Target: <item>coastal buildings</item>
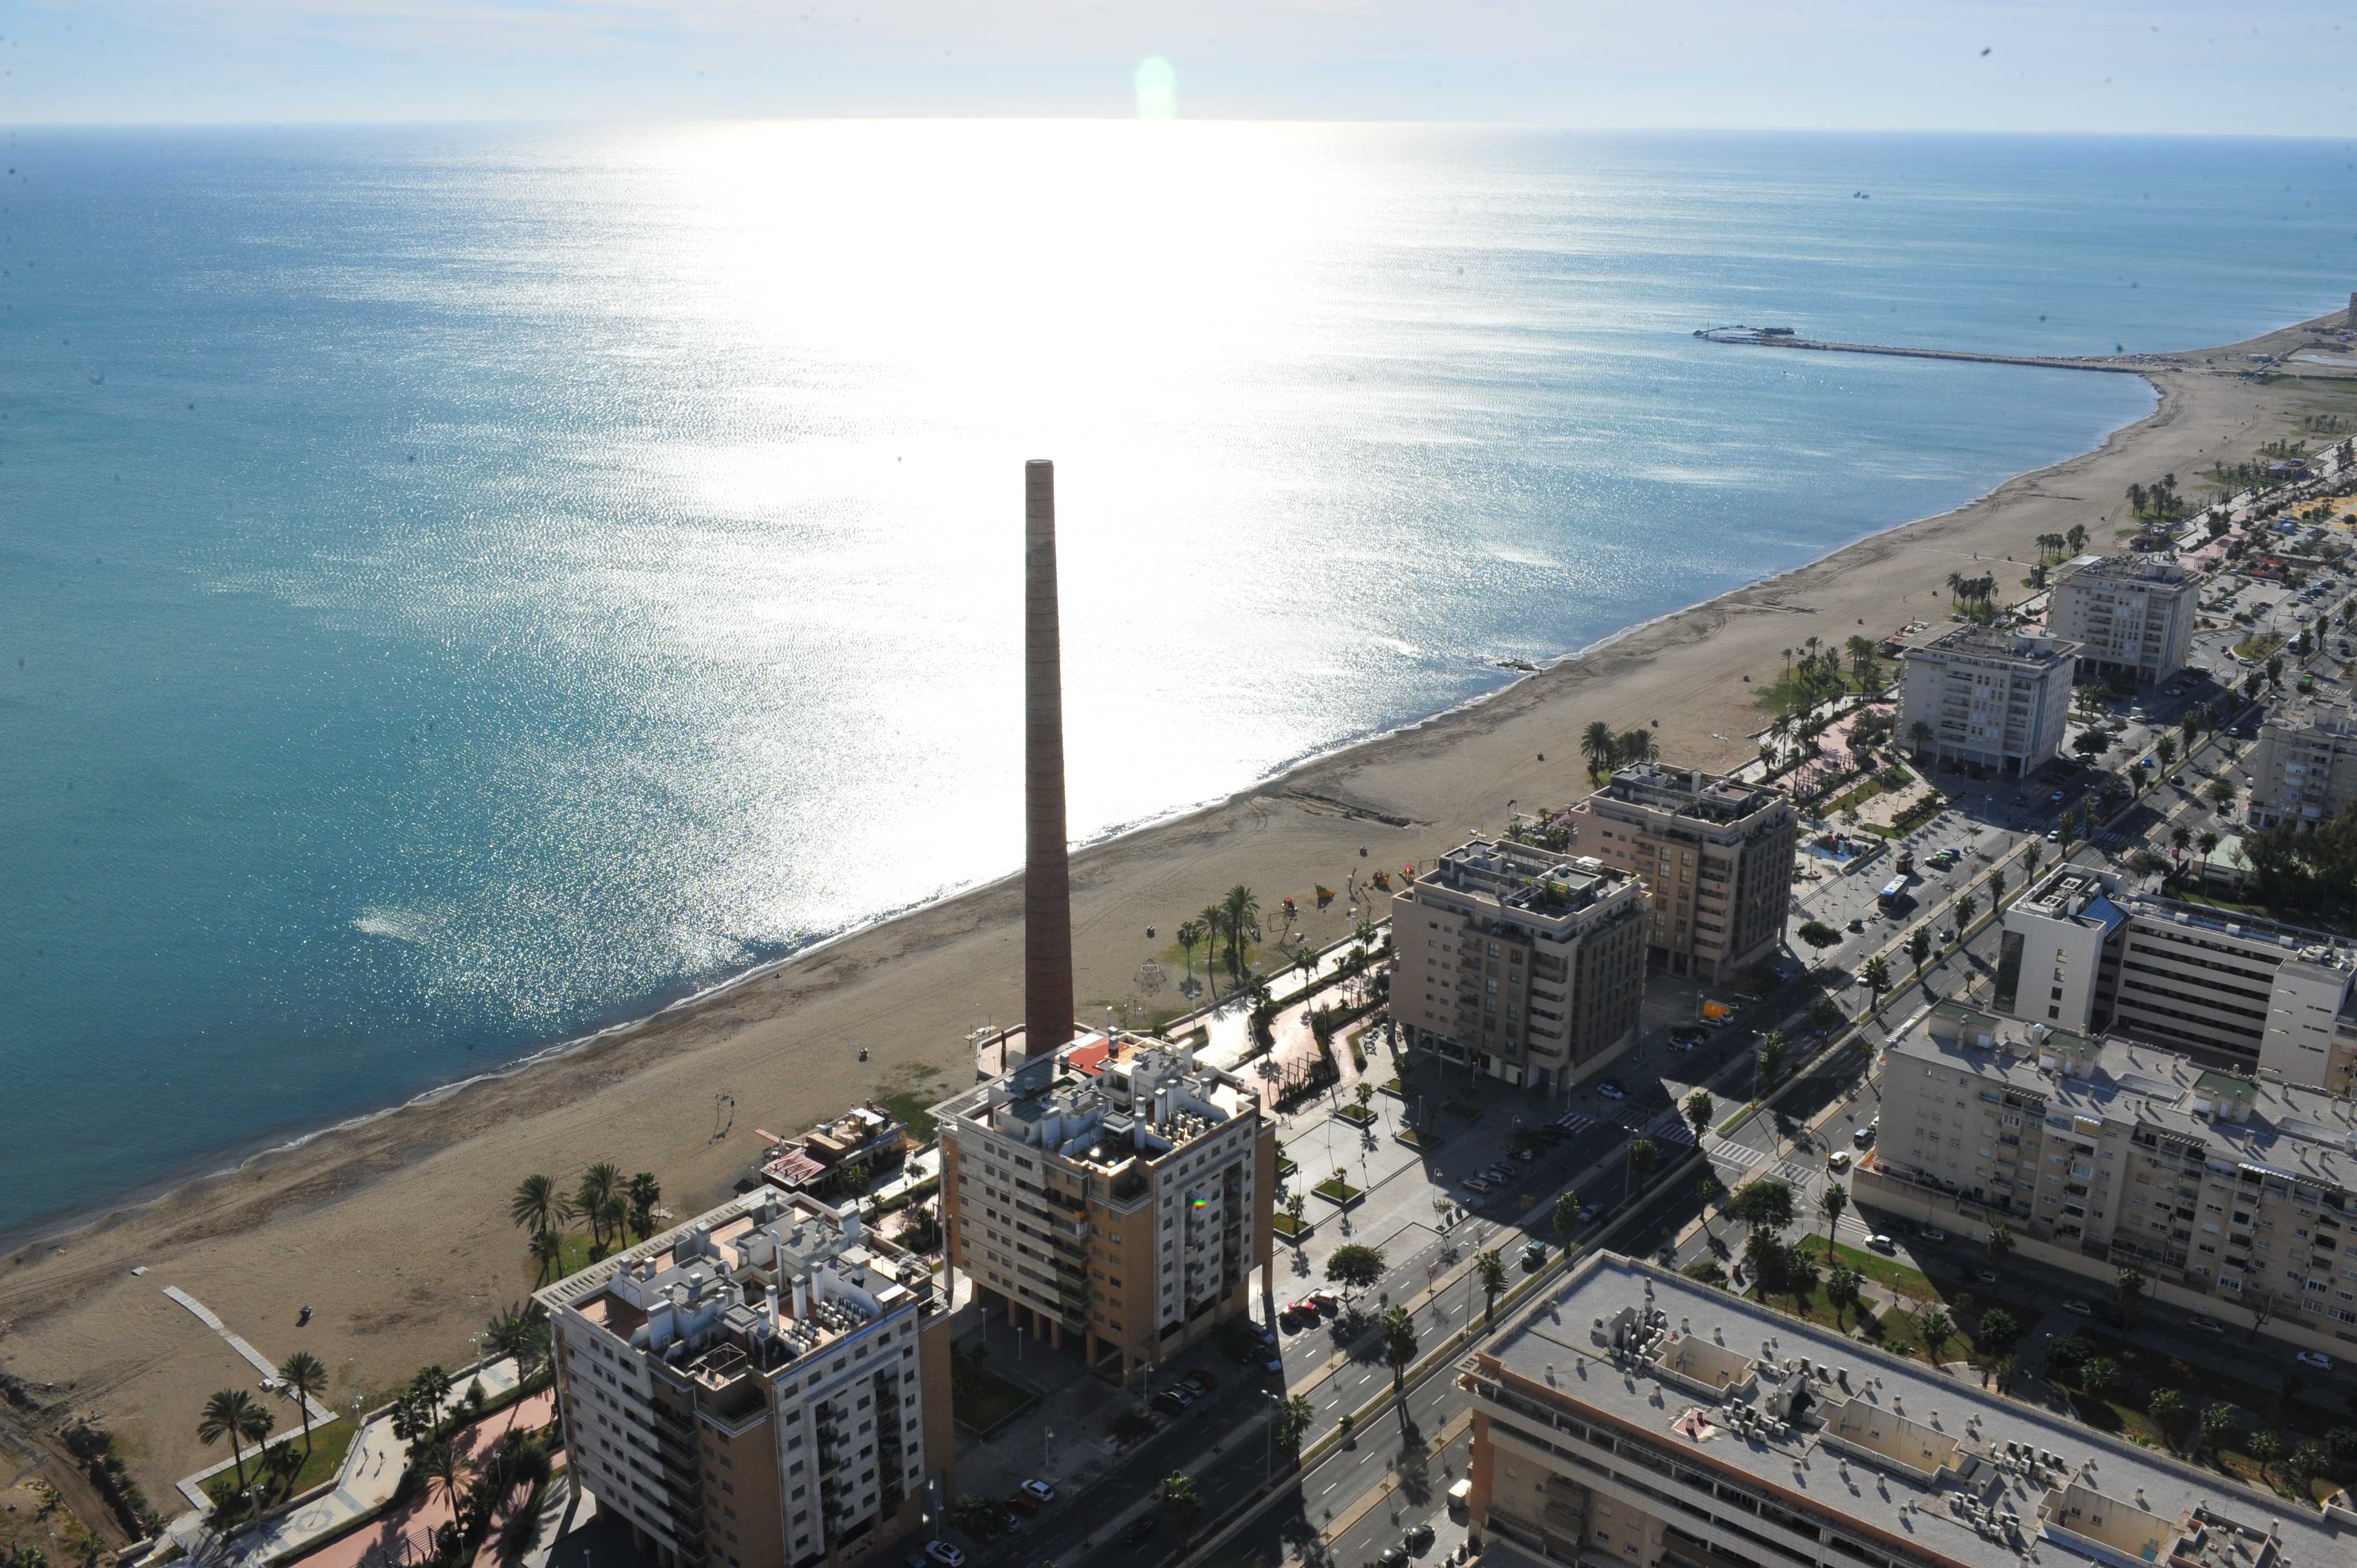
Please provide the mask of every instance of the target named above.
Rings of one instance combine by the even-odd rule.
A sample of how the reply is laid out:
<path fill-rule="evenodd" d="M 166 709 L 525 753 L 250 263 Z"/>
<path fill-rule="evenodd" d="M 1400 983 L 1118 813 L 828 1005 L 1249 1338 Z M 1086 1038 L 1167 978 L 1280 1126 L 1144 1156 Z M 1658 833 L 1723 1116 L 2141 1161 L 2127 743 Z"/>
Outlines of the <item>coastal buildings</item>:
<path fill-rule="evenodd" d="M 788 1191 L 830 1192 L 840 1184 L 845 1172 L 856 1167 L 872 1178 L 901 1165 L 907 1155 L 906 1127 L 875 1103 L 853 1108 L 800 1138 L 778 1143 L 760 1168 L 761 1179 Z"/>
<path fill-rule="evenodd" d="M 2239 1306 L 2280 1337 L 2343 1353 L 2357 1341 L 2357 1105 L 2343 1095 L 2212 1070 L 2169 1050 L 1993 1016 L 1945 1003 L 1888 1051 L 1877 1145 L 1852 1181 L 1857 1202 L 1939 1220 L 1974 1236 L 2000 1222 L 2037 1259 L 2107 1280 L 2118 1267 L 2134 1266 L 2152 1279 L 2159 1299 L 2212 1316 Z"/>
<path fill-rule="evenodd" d="M 1652 923 L 1646 888 L 1636 877 L 1592 855 L 1572 859 L 1504 839 L 1476 839 L 1450 852 L 1394 895 L 1392 912 L 1395 965 L 1390 1005 L 1404 1045 L 1517 1084 L 1555 1092 L 1590 1072 L 1635 1037 Z"/>
<path fill-rule="evenodd" d="M 2077 644 L 1993 627 L 1965 626 L 1904 651 L 1895 736 L 1900 744 L 1935 758 L 2008 775 L 2029 774 L 2054 759 L 2064 737 Z"/>
<path fill-rule="evenodd" d="M 2200 595 L 2200 579 L 2174 561 L 2131 553 L 2109 556 L 2086 554 L 2057 566 L 2052 576 L 2048 625 L 2055 638 L 2078 644 L 2079 674 L 2122 674 L 2146 683 L 2162 682 L 2184 667 L 2190 656 Z"/>
<path fill-rule="evenodd" d="M 1705 1284 L 1601 1251 L 1580 1260 L 1541 1305 L 1462 1361 L 1458 1377 L 1473 1400 L 1470 1515 L 1484 1541 L 1508 1541 L 1544 1562 L 1642 1568 L 2009 1568 L 2041 1560 L 2214 1568 L 2317 1568 L 2347 1562 L 2357 1534 L 2347 1519 L 2290 1507 L 2147 1448 Z"/>
<path fill-rule="evenodd" d="M 2288 823 L 2308 827 L 2338 817 L 2357 804 L 2357 716 L 2346 703 L 2301 700 L 2282 712 L 2271 713 L 2261 727 L 2251 762 L 2252 790 L 2247 817 L 2253 826 L 2264 829 Z"/>
<path fill-rule="evenodd" d="M 2074 1032 L 2109 1032 L 2187 1052 L 2218 1065 L 2344 1094 L 2357 1089 L 2357 948 L 2332 935 L 2128 892 L 2115 874 L 2092 867 L 2065 865 L 2005 910 L 1993 1002 L 1996 1013 Z"/>
<path fill-rule="evenodd" d="M 1054 1345 L 1076 1344 L 1092 1370 L 1125 1382 L 1139 1368 L 1166 1360 L 1247 1309 L 1251 1272 L 1270 1266 L 1275 1206 L 1275 1128 L 1255 1090 L 1237 1076 L 1196 1061 L 1191 1047 L 1119 1034 L 1089 1037 L 1031 1060 L 933 1109 L 942 1136 L 942 1192 L 951 1263 L 971 1276 L 976 1300 Z"/>
<path fill-rule="evenodd" d="M 946 1499 L 953 1451 L 948 1315 L 936 1312 L 928 1267 L 864 1232 L 857 1210 L 764 1187 L 535 1293 L 552 1325 L 556 1387 L 576 1481 L 628 1526 L 638 1546 L 664 1568 L 831 1568 L 862 1561 L 924 1522 L 927 1502 Z"/>
<path fill-rule="evenodd" d="M 1672 973 L 1695 975 L 1710 985 L 1728 982 L 1741 967 L 1774 951 L 1783 936 L 1798 837 L 1798 818 L 1783 792 L 1694 770 L 1649 762 L 1620 768 L 1604 788 L 1573 808 L 1570 820 L 1575 843 L 1583 853 L 1641 879 L 1652 899 L 1648 942 L 1652 962 Z"/>

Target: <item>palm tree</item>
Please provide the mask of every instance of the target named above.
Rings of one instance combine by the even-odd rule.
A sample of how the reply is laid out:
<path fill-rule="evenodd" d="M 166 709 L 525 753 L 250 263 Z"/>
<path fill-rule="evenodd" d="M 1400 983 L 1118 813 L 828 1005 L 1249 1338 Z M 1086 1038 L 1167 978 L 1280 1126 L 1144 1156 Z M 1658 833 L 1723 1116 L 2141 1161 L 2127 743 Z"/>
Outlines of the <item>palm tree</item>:
<path fill-rule="evenodd" d="M 1946 575 L 1945 583 L 1954 600 L 1961 601 L 1967 597 L 1965 591 L 1966 580 L 1960 572 L 1952 571 Z"/>
<path fill-rule="evenodd" d="M 571 1205 L 548 1176 L 535 1174 L 525 1178 L 520 1183 L 511 1201 L 511 1220 L 519 1227 L 544 1232 L 561 1222 L 570 1212 Z"/>
<path fill-rule="evenodd" d="M 1485 1296 L 1485 1326 L 1493 1322 L 1495 1299 L 1507 1289 L 1508 1280 L 1507 1271 L 1499 1252 L 1492 1249 L 1479 1252 L 1474 1261 L 1474 1272 Z"/>
<path fill-rule="evenodd" d="M 1196 1487 L 1193 1479 L 1183 1472 L 1174 1471 L 1163 1481 L 1161 1490 L 1164 1514 L 1183 1541 L 1191 1538 L 1204 1518 L 1206 1506 Z"/>
<path fill-rule="evenodd" d="M 2126 1327 L 2133 1330 L 2138 1304 L 2146 1293 L 2147 1283 L 2146 1276 L 2132 1267 L 2119 1269 L 2115 1276 L 2115 1290 Z"/>
<path fill-rule="evenodd" d="M 1258 920 L 1260 908 L 1256 896 L 1249 886 L 1239 884 L 1232 886 L 1224 897 L 1222 907 L 1231 939 L 1229 953 L 1232 972 L 1240 976 L 1245 965 L 1247 940 L 1257 940 L 1261 934 Z"/>
<path fill-rule="evenodd" d="M 1212 993 L 1216 998 L 1216 985 L 1215 957 L 1220 937 L 1225 928 L 1225 916 L 1222 905 L 1216 903 L 1205 907 L 1198 918 L 1204 930 L 1207 946 L 1207 979 L 1211 981 Z"/>
<path fill-rule="evenodd" d="M 2083 525 L 2073 523 L 2065 535 L 2066 547 L 2071 553 L 2075 555 L 2083 552 L 2088 538 L 2088 532 Z"/>
<path fill-rule="evenodd" d="M 1686 1097 L 1682 1107 L 1684 1119 L 1694 1129 L 1697 1144 L 1710 1125 L 1715 1112 L 1714 1101 L 1706 1090 L 1697 1088 Z"/>
<path fill-rule="evenodd" d="M 1853 677 L 1860 692 L 1874 688 L 1878 671 L 1876 645 L 1872 639 L 1862 635 L 1853 635 L 1846 641 Z"/>
<path fill-rule="evenodd" d="M 1992 871 L 1987 880 L 1991 892 L 1991 904 L 1993 912 L 2001 909 L 2003 897 L 2007 885 L 2007 879 L 2003 869 Z"/>
<path fill-rule="evenodd" d="M 1752 1099 L 1758 1099 L 1762 1091 L 1762 1084 L 1772 1086 L 1780 1074 L 1786 1049 L 1785 1039 L 1781 1029 L 1770 1029 L 1764 1034 L 1755 1047 L 1754 1060 L 1755 1070 Z"/>
<path fill-rule="evenodd" d="M 1935 1310 L 1924 1315 L 1918 1326 L 1930 1360 L 1934 1367 L 1939 1365 L 1943 1348 L 1954 1335 L 1953 1324 L 1944 1313 Z"/>
<path fill-rule="evenodd" d="M 1639 1137 L 1631 1140 L 1627 1146 L 1627 1162 L 1631 1175 L 1631 1191 L 1642 1186 L 1654 1164 L 1657 1156 L 1655 1145 L 1648 1139 Z"/>
<path fill-rule="evenodd" d="M 1819 1198 L 1819 1208 L 1825 1220 L 1828 1257 L 1834 1256 L 1833 1250 L 1839 1219 L 1847 1206 L 1848 1199 L 1846 1190 L 1838 1186 L 1829 1184 Z"/>
<path fill-rule="evenodd" d="M 1180 923 L 1176 934 L 1186 958 L 1188 972 L 1191 976 L 1191 955 L 1193 947 L 1204 940 L 1205 929 L 1200 921 L 1190 920 Z"/>
<path fill-rule="evenodd" d="M 2016 1245 L 2007 1227 L 2000 1223 L 1993 1227 L 1986 1240 L 1986 1249 L 1993 1270 L 2001 1270 Z"/>
<path fill-rule="evenodd" d="M 629 1182 L 627 1195 L 634 1225 L 641 1237 L 651 1234 L 653 1227 L 652 1210 L 661 1202 L 662 1195 L 659 1182 L 651 1173 L 642 1172 L 634 1175 Z"/>
<path fill-rule="evenodd" d="M 1884 956 L 1878 953 L 1869 957 L 1860 967 L 1859 975 L 1869 986 L 1874 1009 L 1878 1012 L 1881 999 L 1890 987 L 1890 978 L 1888 961 Z"/>
<path fill-rule="evenodd" d="M 2024 854 L 2025 886 L 2034 882 L 2043 858 L 2040 845 L 2033 841 Z"/>
<path fill-rule="evenodd" d="M 1382 1353 L 1393 1374 L 1394 1396 L 1404 1425 L 1407 1418 L 1406 1403 L 1402 1397 L 1405 1369 L 1414 1362 L 1418 1349 L 1417 1333 L 1412 1316 L 1405 1307 L 1394 1305 L 1384 1312 L 1380 1320 Z"/>
<path fill-rule="evenodd" d="M 1617 737 L 1607 722 L 1597 720 L 1590 723 L 1583 732 L 1580 746 L 1592 780 L 1598 780 L 1617 764 Z"/>
<path fill-rule="evenodd" d="M 1933 728 L 1927 721 L 1918 719 L 1910 723 L 1909 733 L 1919 761 L 1925 753 L 1930 750 L 1935 735 Z"/>
<path fill-rule="evenodd" d="M 1552 1214 L 1553 1225 L 1558 1238 L 1567 1243 L 1577 1227 L 1578 1212 L 1583 1206 L 1576 1190 L 1567 1189 L 1556 1198 Z"/>
<path fill-rule="evenodd" d="M 455 1513 L 465 1489 L 465 1471 L 455 1446 L 447 1442 L 436 1440 L 410 1455 L 410 1466 L 425 1482 L 428 1496 L 438 1490 Z"/>
<path fill-rule="evenodd" d="M 1652 761 L 1658 756 L 1658 749 L 1652 729 L 1638 727 L 1623 733 L 1616 743 L 1617 753 L 1621 762 L 1641 763 Z"/>
<path fill-rule="evenodd" d="M 598 1162 L 585 1171 L 579 1181 L 575 1196 L 576 1206 L 591 1225 L 593 1244 L 602 1244 L 608 1205 L 621 1191 L 622 1177 L 618 1166 L 609 1162 Z"/>
<path fill-rule="evenodd" d="M 1961 940 L 1978 910 L 1978 900 L 1973 894 L 1966 892 L 1959 896 L 1954 901 L 1956 915 L 1956 927 Z"/>
<path fill-rule="evenodd" d="M 536 1230 L 531 1240 L 531 1252 L 536 1263 L 535 1283 L 544 1279 L 561 1260 L 564 1241 L 554 1230 Z"/>
<path fill-rule="evenodd" d="M 312 1452 L 310 1401 L 326 1388 L 328 1375 L 323 1363 L 312 1353 L 298 1350 L 288 1357 L 279 1368 L 277 1377 L 301 1411 L 306 1458 Z"/>
<path fill-rule="evenodd" d="M 2195 842 L 2204 860 L 2214 852 L 2222 841 L 2220 837 L 2214 831 L 2203 830 L 2198 836 Z"/>
<path fill-rule="evenodd" d="M 1913 963 L 1917 978 L 1921 980 L 1923 968 L 1932 950 L 1932 937 L 1928 928 L 1918 927 L 1910 934 L 1904 950 Z"/>
<path fill-rule="evenodd" d="M 244 1491 L 246 1483 L 242 1466 L 242 1445 L 252 1431 L 252 1419 L 257 1409 L 251 1394 L 242 1389 L 225 1389 L 209 1397 L 201 1412 L 197 1434 L 208 1447 L 226 1436 L 231 1444 L 240 1492 Z"/>

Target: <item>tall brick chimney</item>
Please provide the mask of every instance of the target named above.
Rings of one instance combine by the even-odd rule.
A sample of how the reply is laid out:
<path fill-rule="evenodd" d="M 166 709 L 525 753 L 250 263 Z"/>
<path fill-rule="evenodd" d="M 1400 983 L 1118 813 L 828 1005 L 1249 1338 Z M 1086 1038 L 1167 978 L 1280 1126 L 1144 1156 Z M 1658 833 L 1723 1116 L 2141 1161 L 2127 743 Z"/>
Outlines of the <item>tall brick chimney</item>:
<path fill-rule="evenodd" d="M 1033 459 L 1026 464 L 1025 764 L 1027 845 L 1024 884 L 1025 922 L 1025 1053 L 1034 1061 L 1071 1042 L 1075 1024 L 1075 987 L 1072 965 L 1060 679 L 1060 649 L 1052 461 Z"/>

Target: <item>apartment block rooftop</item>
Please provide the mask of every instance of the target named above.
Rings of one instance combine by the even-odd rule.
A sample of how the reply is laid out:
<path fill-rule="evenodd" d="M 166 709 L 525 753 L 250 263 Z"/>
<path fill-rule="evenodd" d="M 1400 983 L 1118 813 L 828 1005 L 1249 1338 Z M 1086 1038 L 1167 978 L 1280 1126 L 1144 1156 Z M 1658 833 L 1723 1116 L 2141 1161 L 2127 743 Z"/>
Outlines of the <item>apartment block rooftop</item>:
<path fill-rule="evenodd" d="M 1921 1026 L 1889 1046 L 1886 1071 L 1904 1074 L 1910 1063 L 1939 1063 L 1971 1075 L 1995 1091 L 2018 1090 L 2041 1098 L 2049 1113 L 2131 1124 L 2201 1143 L 2245 1168 L 2293 1181 L 2357 1191 L 2357 1102 L 2314 1089 L 2210 1069 L 2178 1053 L 2100 1036 L 2082 1035 L 1943 1003 L 1933 1007 Z"/>
<path fill-rule="evenodd" d="M 1430 886 L 1494 905 L 1499 912 L 1567 921 L 1635 886 L 1635 878 L 1593 856 L 1566 857 L 1555 852 L 1501 839 L 1475 839 L 1444 854 L 1436 865 L 1415 880 L 1410 893 Z"/>
<path fill-rule="evenodd" d="M 935 1117 L 970 1122 L 1112 1177 L 1154 1165 L 1242 1118 L 1258 1115 L 1260 1092 L 1232 1073 L 1196 1060 L 1193 1047 L 1117 1030 L 1082 1033 L 1069 1045 L 969 1090 L 935 1109 Z"/>
<path fill-rule="evenodd" d="M 2075 580 L 2094 584 L 2108 583 L 2158 585 L 2173 585 L 2191 582 L 2191 573 L 2173 559 L 2133 553 L 2110 555 L 2093 553 L 2081 555 L 2054 568 L 2054 581 Z"/>
<path fill-rule="evenodd" d="M 932 1292 L 928 1267 L 864 1231 L 856 1202 L 834 1208 L 806 1196 L 761 1187 L 534 1293 L 550 1312 L 570 1309 L 634 1351 L 653 1357 L 711 1391 L 721 1391 L 750 1373 L 780 1371 L 906 1306 L 927 1307 Z"/>
<path fill-rule="evenodd" d="M 2310 732 L 2338 738 L 2357 738 L 2357 712 L 2347 702 L 2329 697 L 2298 698 L 2266 721 L 2270 726 L 2298 732 Z"/>
<path fill-rule="evenodd" d="M 1580 1261 L 1547 1299 L 1459 1365 L 1469 1384 L 1496 1388 L 1508 1412 L 1550 1411 L 1639 1437 L 1671 1457 L 1734 1473 L 1735 1480 L 1839 1515 L 1892 1544 L 1900 1559 L 2016 1568 L 2054 1551 L 2102 1564 L 2164 1563 L 2190 1568 L 2319 1568 L 2349 1563 L 2357 1535 L 2337 1519 L 2295 1509 L 2173 1459 L 1641 1262 L 1599 1251 Z"/>
<path fill-rule="evenodd" d="M 1604 798 L 1624 801 L 1718 825 L 1731 825 L 1783 802 L 1784 797 L 1773 789 L 1742 783 L 1731 778 L 1654 762 L 1631 765 L 1617 769 L 1598 794 Z"/>
<path fill-rule="evenodd" d="M 2332 933 L 2205 906 L 2188 904 L 2129 889 L 2116 875 L 2091 867 L 2066 865 L 2021 897 L 2013 908 L 2074 924 L 2113 926 L 2128 916 L 2192 930 L 2205 930 L 2233 939 L 2272 946 L 2304 961 L 2342 968 L 2357 967 L 2357 944 Z"/>
<path fill-rule="evenodd" d="M 1950 630 L 1908 650 L 1911 653 L 1932 653 L 1996 660 L 2043 670 L 2075 658 L 2079 644 L 1990 625 L 1969 624 Z"/>

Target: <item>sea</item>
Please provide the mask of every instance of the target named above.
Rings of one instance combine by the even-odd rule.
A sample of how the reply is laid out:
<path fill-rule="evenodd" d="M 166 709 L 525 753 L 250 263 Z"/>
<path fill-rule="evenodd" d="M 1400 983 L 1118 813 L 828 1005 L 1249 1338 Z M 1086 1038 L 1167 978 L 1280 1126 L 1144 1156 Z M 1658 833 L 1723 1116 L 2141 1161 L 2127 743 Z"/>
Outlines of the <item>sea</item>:
<path fill-rule="evenodd" d="M 1736 322 L 1854 341 L 2072 355 L 2227 342 L 2342 306 L 2357 278 L 2357 155 L 2348 142 L 1590 133 L 1472 127 L 1085 123 L 783 123 L 652 125 L 31 129 L 6 133 L 0 251 L 0 1230 L 19 1232 L 494 1068 L 709 987 L 834 933 L 1007 872 L 1018 863 L 1017 604 L 1022 462 L 1058 462 L 1072 830 L 1093 839 L 1229 793 L 1294 762 L 1479 697 L 1512 678 L 1500 660 L 1545 661 L 2091 447 L 2153 406 L 2136 378 L 1716 346 L 1691 333 Z"/>

